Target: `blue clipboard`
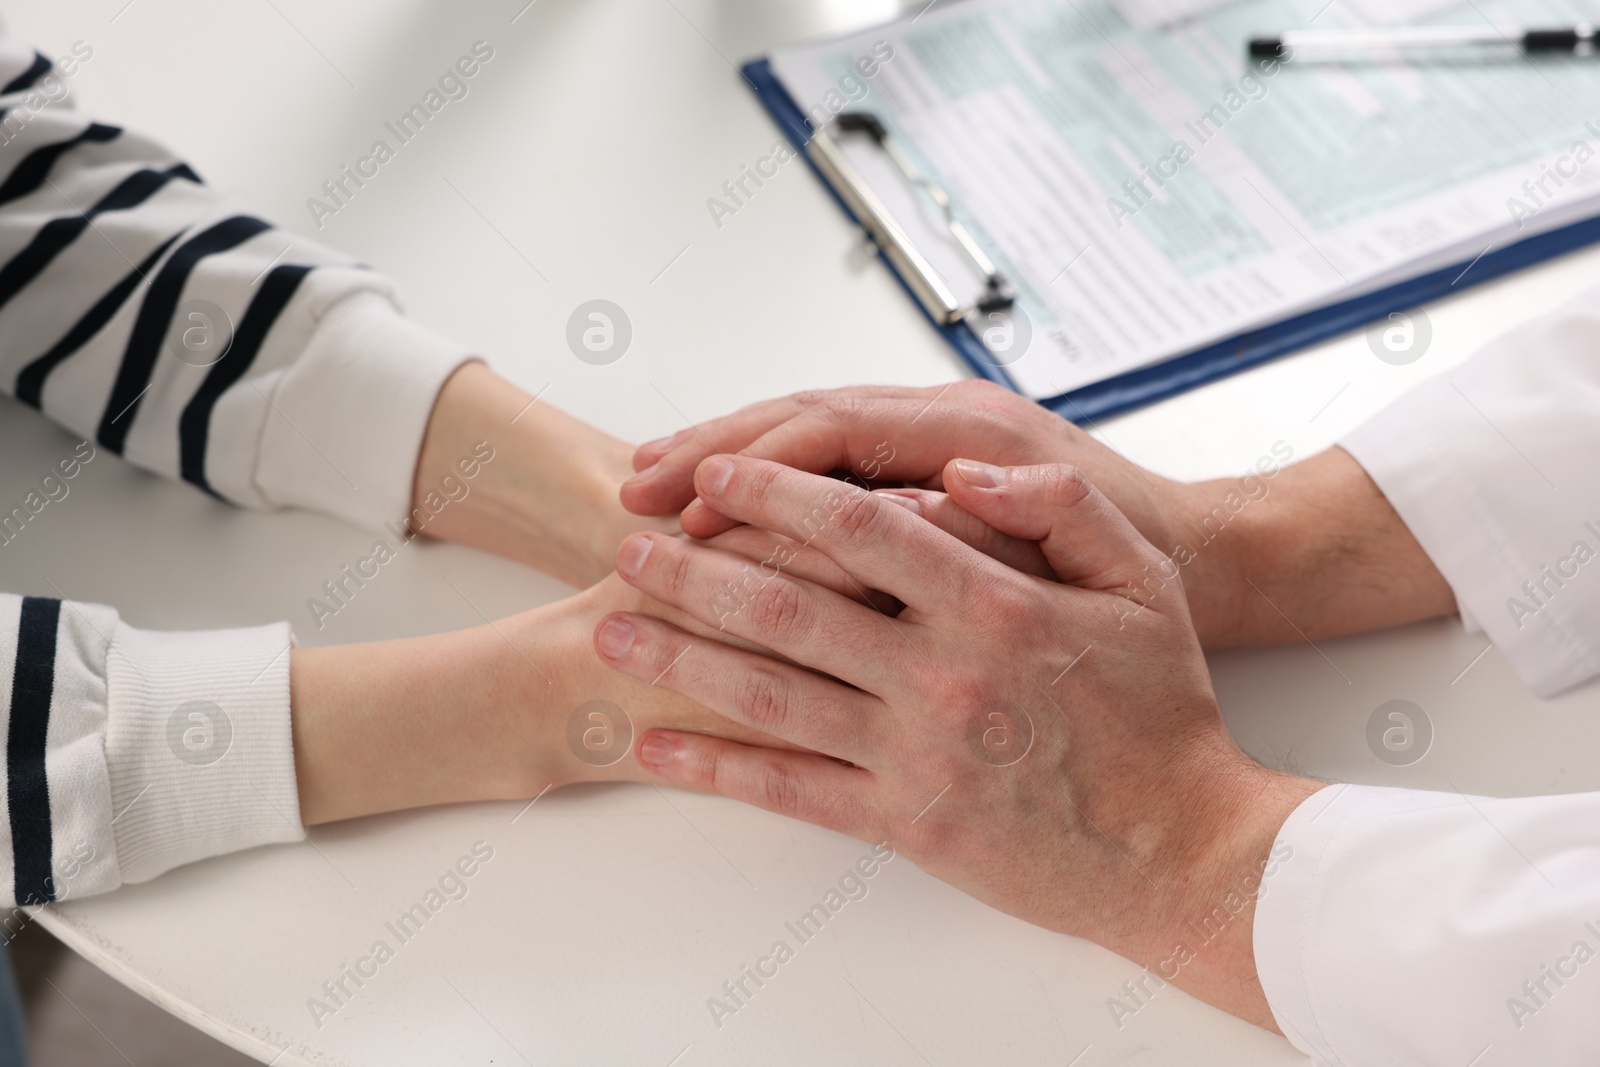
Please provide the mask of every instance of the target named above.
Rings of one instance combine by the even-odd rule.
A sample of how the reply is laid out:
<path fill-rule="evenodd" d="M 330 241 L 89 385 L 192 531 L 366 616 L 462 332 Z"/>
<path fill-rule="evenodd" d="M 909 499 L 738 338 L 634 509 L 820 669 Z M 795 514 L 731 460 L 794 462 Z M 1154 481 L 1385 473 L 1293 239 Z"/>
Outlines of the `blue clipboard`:
<path fill-rule="evenodd" d="M 1388 316 L 1595 242 L 1600 240 L 1600 216 L 1536 235 L 1384 289 L 1322 307 L 1178 357 L 1039 401 L 1046 407 L 1073 422 L 1087 423 L 1156 402 L 1213 380 L 1233 374 Z M 860 222 L 804 151 L 813 133 L 807 119 L 776 75 L 768 58 L 747 62 L 740 71 L 792 145 L 852 221 Z M 1014 382 L 988 356 L 982 341 L 964 321 L 948 326 L 928 318 L 976 374 L 1017 391 Z M 913 291 L 886 257 L 880 257 L 915 303 Z"/>

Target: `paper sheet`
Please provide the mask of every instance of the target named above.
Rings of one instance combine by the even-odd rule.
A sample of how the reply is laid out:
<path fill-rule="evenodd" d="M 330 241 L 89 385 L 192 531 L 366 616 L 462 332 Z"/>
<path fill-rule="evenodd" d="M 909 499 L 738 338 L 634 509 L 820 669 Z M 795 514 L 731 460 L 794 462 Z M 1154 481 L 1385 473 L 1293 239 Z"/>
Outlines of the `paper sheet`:
<path fill-rule="evenodd" d="M 1133 28 L 1147 30 L 1166 26 L 1184 19 L 1188 19 L 1238 0 L 1114 0 L 1116 8 Z"/>
<path fill-rule="evenodd" d="M 917 165 L 947 188 L 963 221 L 1018 288 L 1031 335 L 1025 354 L 1005 367 L 1022 392 L 1050 397 L 1438 265 L 1460 261 L 1593 209 L 1600 179 L 1600 65 L 1590 59 L 1367 66 L 1287 65 L 1247 71 L 1244 44 L 1249 37 L 1315 23 L 1320 29 L 1355 24 L 1360 8 L 1314 0 L 1254 0 L 1213 9 L 1154 33 L 1132 27 L 1121 8 L 1138 0 L 970 0 L 851 39 L 777 54 L 777 74 L 803 106 L 825 100 L 853 59 L 881 39 L 896 50 L 852 107 L 877 113 Z M 971 285 L 936 214 L 880 164 L 870 180 L 953 285 Z M 1570 0 L 1518 0 L 1488 8 L 1490 16 L 1546 25 L 1584 21 L 1584 12 Z M 1413 2 L 1424 21 L 1477 25 L 1485 17 L 1471 0 Z M 1140 10 L 1169 12 L 1190 0 L 1153 0 Z M 852 158 L 867 169 L 870 146 L 854 146 Z"/>

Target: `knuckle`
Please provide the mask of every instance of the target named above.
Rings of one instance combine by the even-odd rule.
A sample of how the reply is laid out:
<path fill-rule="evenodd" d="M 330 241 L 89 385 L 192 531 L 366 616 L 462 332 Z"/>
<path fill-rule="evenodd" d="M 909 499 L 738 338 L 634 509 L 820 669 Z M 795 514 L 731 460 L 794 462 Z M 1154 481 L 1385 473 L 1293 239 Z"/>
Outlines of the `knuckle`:
<path fill-rule="evenodd" d="M 923 695 L 929 707 L 939 709 L 923 725 L 924 729 L 937 730 L 944 724 L 958 721 L 964 724 L 972 708 L 985 702 L 988 689 L 986 684 L 987 670 L 981 667 L 965 670 L 948 666 L 927 664 L 919 666 L 908 664 L 905 671 L 912 690 Z"/>
<path fill-rule="evenodd" d="M 738 483 L 742 488 L 746 502 L 751 508 L 760 509 L 765 507 L 770 496 L 780 469 L 769 464 L 749 464 L 741 471 Z"/>
<path fill-rule="evenodd" d="M 691 583 L 693 574 L 693 558 L 686 552 L 676 550 L 659 570 L 661 584 L 666 594 L 674 599 L 681 599 L 687 592 Z"/>
<path fill-rule="evenodd" d="M 876 406 L 876 399 L 845 394 L 830 396 L 817 410 L 819 415 L 838 425 L 849 425 Z"/>
<path fill-rule="evenodd" d="M 805 811 L 807 792 L 804 782 L 794 769 L 781 763 L 773 762 L 765 768 L 762 786 L 762 797 L 765 806 L 771 810 L 786 815 L 801 817 Z"/>
<path fill-rule="evenodd" d="M 883 501 L 875 495 L 861 490 L 841 490 L 842 496 L 830 516 L 828 526 L 831 536 L 837 541 L 855 541 L 871 536 L 881 523 Z"/>
<path fill-rule="evenodd" d="M 941 681 L 942 701 L 948 710 L 961 713 L 964 720 L 965 712 L 985 704 L 992 689 L 972 674 L 963 673 L 955 675 L 946 675 Z"/>
<path fill-rule="evenodd" d="M 776 580 L 767 583 L 752 599 L 750 609 L 751 624 L 757 632 L 765 637 L 780 640 L 795 638 L 804 629 L 803 600 L 799 587 L 786 580 Z"/>
<path fill-rule="evenodd" d="M 956 382 L 951 388 L 952 392 L 957 393 L 966 398 L 980 399 L 997 397 L 1008 392 L 997 384 L 982 378 L 972 378 Z"/>
<path fill-rule="evenodd" d="M 1048 476 L 1048 490 L 1050 499 L 1054 505 L 1064 508 L 1070 508 L 1082 504 L 1094 492 L 1094 487 L 1082 470 L 1072 464 L 1054 464 L 1050 469 Z"/>
<path fill-rule="evenodd" d="M 1031 583 L 1009 580 L 988 583 L 979 601 L 985 619 L 998 627 L 1007 628 L 1014 625 L 1024 625 L 1038 616 L 1039 600 L 1037 591 Z"/>
<path fill-rule="evenodd" d="M 694 643 L 678 639 L 672 639 L 657 631 L 659 627 L 651 625 L 641 636 L 637 652 L 641 667 L 650 672 L 643 680 L 654 679 L 653 685 L 657 682 L 673 683 L 677 679 L 666 679 L 669 673 L 677 671 L 680 677 L 698 672 L 699 665 L 690 666 L 683 663 Z"/>
<path fill-rule="evenodd" d="M 735 710 L 748 722 L 770 733 L 781 731 L 789 717 L 790 706 L 787 686 L 774 671 L 757 668 L 744 678 L 735 697 Z"/>
<path fill-rule="evenodd" d="M 868 418 L 871 408 L 869 399 L 850 395 L 832 394 L 824 397 L 806 410 L 803 416 L 809 433 L 841 443 L 848 441 L 856 429 Z"/>
<path fill-rule="evenodd" d="M 978 534 L 974 531 L 973 546 L 984 555 L 966 560 L 963 566 L 949 568 L 937 577 L 948 598 L 963 605 L 969 621 L 986 632 L 1014 636 L 1037 624 L 1042 606 L 1039 590 L 1033 579 L 994 557 L 1003 546 L 1004 535 Z"/>
<path fill-rule="evenodd" d="M 995 383 L 981 379 L 973 379 L 959 384 L 951 391 L 958 394 L 963 406 L 979 413 L 987 419 L 996 422 L 1014 418 L 1017 406 L 1018 395 Z"/>
<path fill-rule="evenodd" d="M 725 760 L 720 746 L 712 745 L 701 746 L 695 768 L 697 772 L 695 779 L 709 791 L 726 796 L 739 796 L 735 789 L 738 783 L 734 780 L 734 767 L 731 761 Z"/>

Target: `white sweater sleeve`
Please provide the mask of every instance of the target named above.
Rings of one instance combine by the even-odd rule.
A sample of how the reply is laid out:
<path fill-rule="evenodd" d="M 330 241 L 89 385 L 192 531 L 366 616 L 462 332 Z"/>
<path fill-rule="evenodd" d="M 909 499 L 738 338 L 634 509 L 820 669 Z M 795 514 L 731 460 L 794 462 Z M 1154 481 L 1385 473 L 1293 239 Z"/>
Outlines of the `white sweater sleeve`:
<path fill-rule="evenodd" d="M 250 629 L 191 633 L 157 633 L 128 627 L 111 608 L 0 593 L 0 715 L 6 716 L 5 817 L 0 820 L 0 901 L 28 905 L 87 896 L 153 877 L 173 867 L 218 853 L 301 837 L 289 714 L 289 630 L 286 623 Z"/>
<path fill-rule="evenodd" d="M 1255 956 L 1264 993 L 1283 1033 L 1318 1064 L 1351 1067 L 1385 1064 L 1449 1067 L 1538 1064 L 1542 1067 L 1591 1067 L 1600 1057 L 1600 793 L 1506 799 L 1358 786 L 1330 786 L 1304 801 L 1279 832 L 1273 855 L 1291 850 L 1261 894 L 1254 922 Z"/>
<path fill-rule="evenodd" d="M 237 209 L 164 148 L 137 134 L 91 120 L 72 106 L 61 71 L 44 57 L 0 35 L 0 389 L 84 437 L 71 463 L 91 461 L 101 449 L 240 505 L 312 507 L 367 526 L 406 521 L 416 458 L 436 394 L 468 353 L 402 317 L 389 282 L 344 257 Z M 288 624 L 236 631 L 160 635 L 127 627 L 110 608 L 0 595 L 0 715 L 5 716 L 4 812 L 0 819 L 0 900 L 30 905 L 101 892 L 206 856 L 301 836 L 290 725 Z M 28 502 L 0 517 L 0 549 L 24 532 L 35 511 Z M 80 41 L 66 65 L 88 58 Z"/>
<path fill-rule="evenodd" d="M 1488 344 L 1459 368 L 1420 385 L 1340 442 L 1369 473 L 1453 589 L 1465 622 L 1481 627 L 1528 684 L 1540 695 L 1549 696 L 1600 673 L 1600 457 L 1600 288 Z"/>
<path fill-rule="evenodd" d="M 281 231 L 232 205 L 165 149 L 140 135 L 93 120 L 71 106 L 65 83 L 41 55 L 0 38 L 0 388 L 107 450 L 152 471 L 185 481 L 232 502 L 252 507 L 303 506 L 328 512 L 369 527 L 405 519 L 423 431 L 442 383 L 468 356 L 465 350 L 402 317 L 389 281 L 306 238 Z"/>

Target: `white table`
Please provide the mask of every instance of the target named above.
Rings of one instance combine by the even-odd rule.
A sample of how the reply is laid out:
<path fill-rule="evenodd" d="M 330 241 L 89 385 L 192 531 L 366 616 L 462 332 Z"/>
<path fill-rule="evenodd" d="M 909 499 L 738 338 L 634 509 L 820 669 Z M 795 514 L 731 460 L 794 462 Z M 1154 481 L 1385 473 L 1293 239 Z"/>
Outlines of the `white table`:
<path fill-rule="evenodd" d="M 212 183 L 236 189 L 274 219 L 307 228 L 306 200 L 478 38 L 495 47 L 493 62 L 320 236 L 400 279 L 420 320 L 479 345 L 505 374 L 617 434 L 643 440 L 773 393 L 870 380 L 932 384 L 962 371 L 803 168 L 790 167 L 718 229 L 704 202 L 778 136 L 728 63 L 800 37 L 844 30 L 892 14 L 895 0 L 542 0 L 266 2 L 19 0 L 7 7 L 13 32 L 54 51 L 84 38 L 96 51 L 73 84 L 103 118 L 135 125 L 177 145 Z M 719 800 L 623 786 L 553 793 L 519 818 L 519 803 L 426 811 L 316 830 L 308 843 L 215 859 L 109 896 L 49 909 L 39 921 L 127 985 L 236 1048 L 277 1064 L 595 1063 L 672 1064 L 1283 1064 L 1304 1062 L 1282 1041 L 1168 990 L 1118 1030 L 1106 1004 L 1136 968 L 1106 952 L 993 913 L 898 860 L 719 1029 L 705 1005 L 867 850 L 862 844 Z M 417 548 L 320 633 L 306 625 L 304 599 L 368 542 L 364 533 L 310 514 L 246 515 L 110 460 L 89 467 L 48 523 L 0 552 L 0 589 L 114 603 L 134 625 L 185 629 L 295 619 L 304 643 L 343 642 L 442 630 L 478 622 L 446 577 L 491 616 L 563 595 L 558 582 L 454 545 Z M 1329 778 L 1508 794 L 1600 788 L 1600 728 L 1600 688 L 1536 702 L 1484 641 L 1442 621 L 1378 636 L 1215 657 L 1216 680 L 1232 729 L 1258 758 Z M 1432 308 L 1433 349 L 1410 368 L 1379 363 L 1358 335 L 1104 425 L 1100 430 L 1131 458 L 1180 477 L 1241 471 L 1279 439 L 1310 455 L 1404 388 L 1600 277 L 1600 255 L 1590 251 Z M 477 840 L 495 849 L 462 901 L 447 906 L 319 1029 L 306 1003 L 359 956 Z M 0 402 L 0 501 L 16 497 L 72 440 L 21 407 Z M 594 368 L 569 356 L 562 334 L 571 309 L 596 296 L 620 303 L 635 324 L 634 346 L 619 364 Z M 1374 707 L 1396 697 L 1421 704 L 1437 729 L 1432 752 L 1413 767 L 1387 767 L 1368 752 L 1364 725 Z"/>

